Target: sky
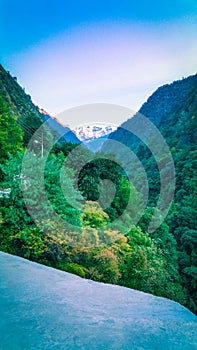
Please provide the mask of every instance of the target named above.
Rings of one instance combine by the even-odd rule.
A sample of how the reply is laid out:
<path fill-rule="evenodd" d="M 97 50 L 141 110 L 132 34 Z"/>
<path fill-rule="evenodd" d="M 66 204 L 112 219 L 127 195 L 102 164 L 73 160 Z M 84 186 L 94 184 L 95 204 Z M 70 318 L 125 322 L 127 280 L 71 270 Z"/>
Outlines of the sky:
<path fill-rule="evenodd" d="M 0 0 L 0 62 L 12 75 L 17 77 L 19 83 L 32 98 L 35 103 L 52 115 L 56 115 L 69 108 L 91 103 L 108 103 L 115 104 L 138 110 L 151 94 L 159 86 L 196 73 L 197 69 L 197 0 L 167 0 L 163 1 L 131 0 L 98 1 L 86 0 L 81 1 L 53 0 L 36 0 L 32 1 L 16 0 Z M 66 124 L 70 124 L 72 120 L 67 120 Z M 111 117 L 111 122 L 117 122 Z"/>

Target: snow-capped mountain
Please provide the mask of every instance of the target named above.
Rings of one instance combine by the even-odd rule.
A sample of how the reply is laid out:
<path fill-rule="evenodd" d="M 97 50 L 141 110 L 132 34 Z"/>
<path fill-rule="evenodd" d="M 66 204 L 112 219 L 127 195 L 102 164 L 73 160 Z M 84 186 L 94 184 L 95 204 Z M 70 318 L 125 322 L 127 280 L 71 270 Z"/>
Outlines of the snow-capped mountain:
<path fill-rule="evenodd" d="M 116 128 L 115 126 L 107 125 L 93 125 L 89 124 L 87 125 L 79 126 L 73 130 L 75 133 L 78 139 L 83 142 L 87 142 L 87 143 L 96 139 L 103 138 L 107 138 L 110 133 L 116 130 Z"/>
<path fill-rule="evenodd" d="M 95 152 L 99 151 L 110 134 L 118 128 L 116 127 L 111 125 L 97 124 L 86 124 L 88 125 L 83 125 L 76 128 L 72 130 L 75 134 L 78 139 L 89 149 L 93 152 Z"/>

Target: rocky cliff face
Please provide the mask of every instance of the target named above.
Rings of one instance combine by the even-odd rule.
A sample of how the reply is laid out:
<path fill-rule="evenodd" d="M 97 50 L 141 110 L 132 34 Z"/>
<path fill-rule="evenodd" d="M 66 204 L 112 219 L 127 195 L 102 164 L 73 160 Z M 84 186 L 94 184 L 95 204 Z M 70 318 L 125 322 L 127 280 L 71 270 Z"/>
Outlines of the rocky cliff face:
<path fill-rule="evenodd" d="M 188 310 L 180 305 L 167 299 L 157 297 L 141 292 L 117 286 L 93 282 L 67 273 L 50 268 L 4 253 L 0 253 L 0 262 L 1 266 L 0 275 L 0 307 L 1 311 L 0 332 L 0 349 L 4 350 L 41 349 L 67 349 L 71 350 L 82 349 L 87 350 L 91 349 L 132 350 L 154 350 L 158 349 L 163 350 L 193 350 L 197 348 L 197 317 Z"/>

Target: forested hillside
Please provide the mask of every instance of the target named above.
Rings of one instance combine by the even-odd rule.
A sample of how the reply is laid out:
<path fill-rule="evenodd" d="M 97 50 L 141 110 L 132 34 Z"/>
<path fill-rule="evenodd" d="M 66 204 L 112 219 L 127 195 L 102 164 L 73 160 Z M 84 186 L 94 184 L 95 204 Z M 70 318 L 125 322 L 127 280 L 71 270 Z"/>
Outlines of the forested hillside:
<path fill-rule="evenodd" d="M 197 192 L 197 149 L 197 74 L 185 79 L 160 87 L 148 100 L 141 108 L 139 112 L 141 113 L 156 125 L 166 141 L 169 147 L 174 159 L 176 175 L 176 183 L 175 194 L 171 209 L 165 221 L 169 231 L 176 240 L 178 258 L 179 270 L 181 277 L 181 283 L 184 289 L 184 293 L 187 298 L 187 304 L 192 310 L 197 311 L 197 223 L 196 215 L 197 211 L 196 196 Z M 110 137 L 126 145 L 136 152 L 138 157 L 145 167 L 149 183 L 149 207 L 146 214 L 140 223 L 142 229 L 145 230 L 147 226 L 147 220 L 151 218 L 151 213 L 157 202 L 160 183 L 158 168 L 155 160 L 149 149 L 135 136 L 128 132 L 129 126 L 132 120 L 128 120 L 115 132 Z M 163 231 L 159 229 L 158 233 L 153 233 L 152 238 L 164 241 Z"/>
<path fill-rule="evenodd" d="M 28 150 L 28 157 L 24 158 L 27 143 L 31 136 L 30 130 L 35 130 L 43 121 L 42 116 L 13 78 L 1 68 L 0 110 L 1 176 L 1 187 L 9 190 L 11 194 L 0 197 L 1 215 L 0 249 L 29 259 L 92 279 L 125 286 L 173 299 L 196 311 L 197 255 L 196 250 L 194 189 L 195 143 L 194 127 L 196 126 L 196 96 L 195 91 L 196 77 L 192 77 L 177 83 L 176 101 L 183 88 L 183 97 L 162 115 L 165 119 L 161 131 L 168 142 L 175 161 L 177 176 L 177 180 L 175 199 L 166 221 L 153 233 L 148 233 L 147 228 L 157 199 L 159 183 L 159 175 L 155 163 L 145 145 L 132 142 L 132 146 L 146 168 L 151 189 L 148 206 L 138 224 L 132 224 L 133 212 L 137 212 L 141 202 L 137 187 L 132 184 L 124 170 L 116 163 L 116 155 L 112 156 L 109 162 L 100 151 L 93 159 L 90 151 L 81 146 L 77 147 L 71 143 L 61 141 L 54 145 L 49 155 L 43 157 L 36 148 Z M 98 202 L 100 181 L 104 179 L 112 180 L 115 191 L 113 203 L 105 208 Z M 128 212 L 124 222 L 116 226 L 111 224 L 123 214 L 129 200 L 132 196 L 132 210 Z M 161 111 L 170 100 L 165 98 L 166 92 L 175 87 L 172 83 L 159 97 Z M 121 129 L 112 135 L 128 146 L 131 138 L 121 139 Z M 73 151 L 72 159 L 67 159 L 67 170 L 63 167 L 67 156 Z M 74 163 L 84 165 L 78 175 Z M 152 98 L 142 107 L 151 110 Z M 130 224 L 127 234 L 123 236 L 124 224 Z M 51 207 L 43 201 L 45 194 Z M 57 217 L 53 218 L 51 208 L 57 213 Z M 44 172 L 44 190 L 41 180 Z M 106 202 L 105 189 L 103 187 L 103 197 Z M 25 160 L 26 165 L 24 174 L 22 168 Z M 34 216 L 30 215 L 26 203 Z M 22 120 L 22 124 L 18 123 L 18 118 Z M 50 138 L 49 131 L 46 137 Z M 174 95 L 169 91 L 169 96 Z M 67 225 L 61 224 L 66 221 Z"/>

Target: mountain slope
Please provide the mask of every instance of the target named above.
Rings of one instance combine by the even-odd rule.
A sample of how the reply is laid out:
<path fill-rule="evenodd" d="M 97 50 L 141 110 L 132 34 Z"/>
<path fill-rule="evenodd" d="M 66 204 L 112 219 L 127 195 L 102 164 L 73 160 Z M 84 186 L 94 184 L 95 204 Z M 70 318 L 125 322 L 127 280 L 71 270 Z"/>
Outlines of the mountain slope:
<path fill-rule="evenodd" d="M 175 117 L 172 116 L 177 112 L 177 115 L 182 108 L 189 97 L 197 85 L 197 74 L 187 78 L 159 87 L 148 99 L 142 106 L 138 112 L 142 114 L 157 126 L 164 137 L 168 137 L 168 133 L 163 131 L 163 126 L 167 128 L 169 121 L 171 124 L 171 119 Z M 130 129 L 130 125 L 137 116 L 133 117 L 125 122 L 114 132 L 108 137 L 120 142 L 135 150 L 138 145 L 139 145 L 139 141 L 136 136 L 132 135 L 126 129 Z M 141 130 L 142 134 L 146 130 Z M 173 125 L 179 127 L 179 124 L 175 125 Z M 177 124 L 179 122 L 176 118 Z"/>
<path fill-rule="evenodd" d="M 18 118 L 19 124 L 25 132 L 25 144 L 27 144 L 33 133 L 43 122 L 47 120 L 49 127 L 60 135 L 64 135 L 63 137 L 65 141 L 70 142 L 76 144 L 80 143 L 79 139 L 76 136 L 71 130 L 62 126 L 56 119 L 52 117 L 42 110 L 35 106 L 31 99 L 30 95 L 26 94 L 24 89 L 17 83 L 17 78 L 11 76 L 0 64 L 0 95 L 4 101 L 9 107 L 10 113 L 14 115 Z"/>
<path fill-rule="evenodd" d="M 47 112 L 45 112 L 42 110 L 41 112 L 43 120 L 47 122 L 50 128 L 56 131 L 59 135 L 63 135 L 63 139 L 68 142 L 70 142 L 74 144 L 79 144 L 80 142 L 79 138 L 78 138 L 74 132 L 67 127 L 64 127 L 57 118 L 54 118 L 50 116 Z"/>
<path fill-rule="evenodd" d="M 0 277 L 1 281 L 0 290 L 1 323 L 0 328 L 2 349 L 48 349 L 68 349 L 72 350 L 79 349 L 93 350 L 102 349 L 116 350 L 137 349 L 148 350 L 153 349 L 194 350 L 197 346 L 197 317 L 179 304 L 163 298 L 155 297 L 149 294 L 121 287 L 90 281 L 73 275 L 31 262 L 21 258 L 0 252 L 0 262 L 1 266 Z"/>
<path fill-rule="evenodd" d="M 197 312 L 197 296 L 196 292 L 197 280 L 197 225 L 196 218 L 197 206 L 196 202 L 197 174 L 196 170 L 197 166 L 196 160 L 197 156 L 196 152 L 197 146 L 197 75 L 195 75 L 162 87 L 157 90 L 140 109 L 140 113 L 142 113 L 157 126 L 167 143 L 174 159 L 175 167 L 176 185 L 174 199 L 169 213 L 165 221 L 166 225 L 177 241 L 177 247 L 179 254 L 179 268 L 182 280 L 182 285 L 185 291 L 187 298 L 187 306 L 192 310 Z M 160 189 L 160 176 L 155 159 L 146 145 L 130 132 L 124 129 L 130 129 L 137 122 L 139 115 L 137 115 L 127 121 L 109 137 L 125 145 L 134 151 L 146 170 L 149 186 L 149 199 L 148 206 L 150 209 L 140 223 L 141 227 L 145 230 L 147 226 L 147 221 L 150 216 L 151 208 L 156 206 Z M 146 135 L 147 130 L 142 128 L 141 134 Z M 157 236 L 162 239 L 162 230 Z M 166 185 L 166 191 L 170 187 L 170 183 Z M 157 235 L 153 232 L 153 240 Z M 162 170 L 165 171 L 165 162 Z M 105 147 L 108 147 L 107 142 Z"/>
<path fill-rule="evenodd" d="M 167 84 L 158 88 L 149 98 L 146 103 L 143 104 L 139 111 L 141 113 L 151 120 L 155 125 L 160 127 L 168 122 L 171 114 L 176 112 L 182 107 L 194 88 L 197 86 L 197 73 L 196 75 L 190 76 L 181 80 L 176 81 L 170 84 Z"/>

